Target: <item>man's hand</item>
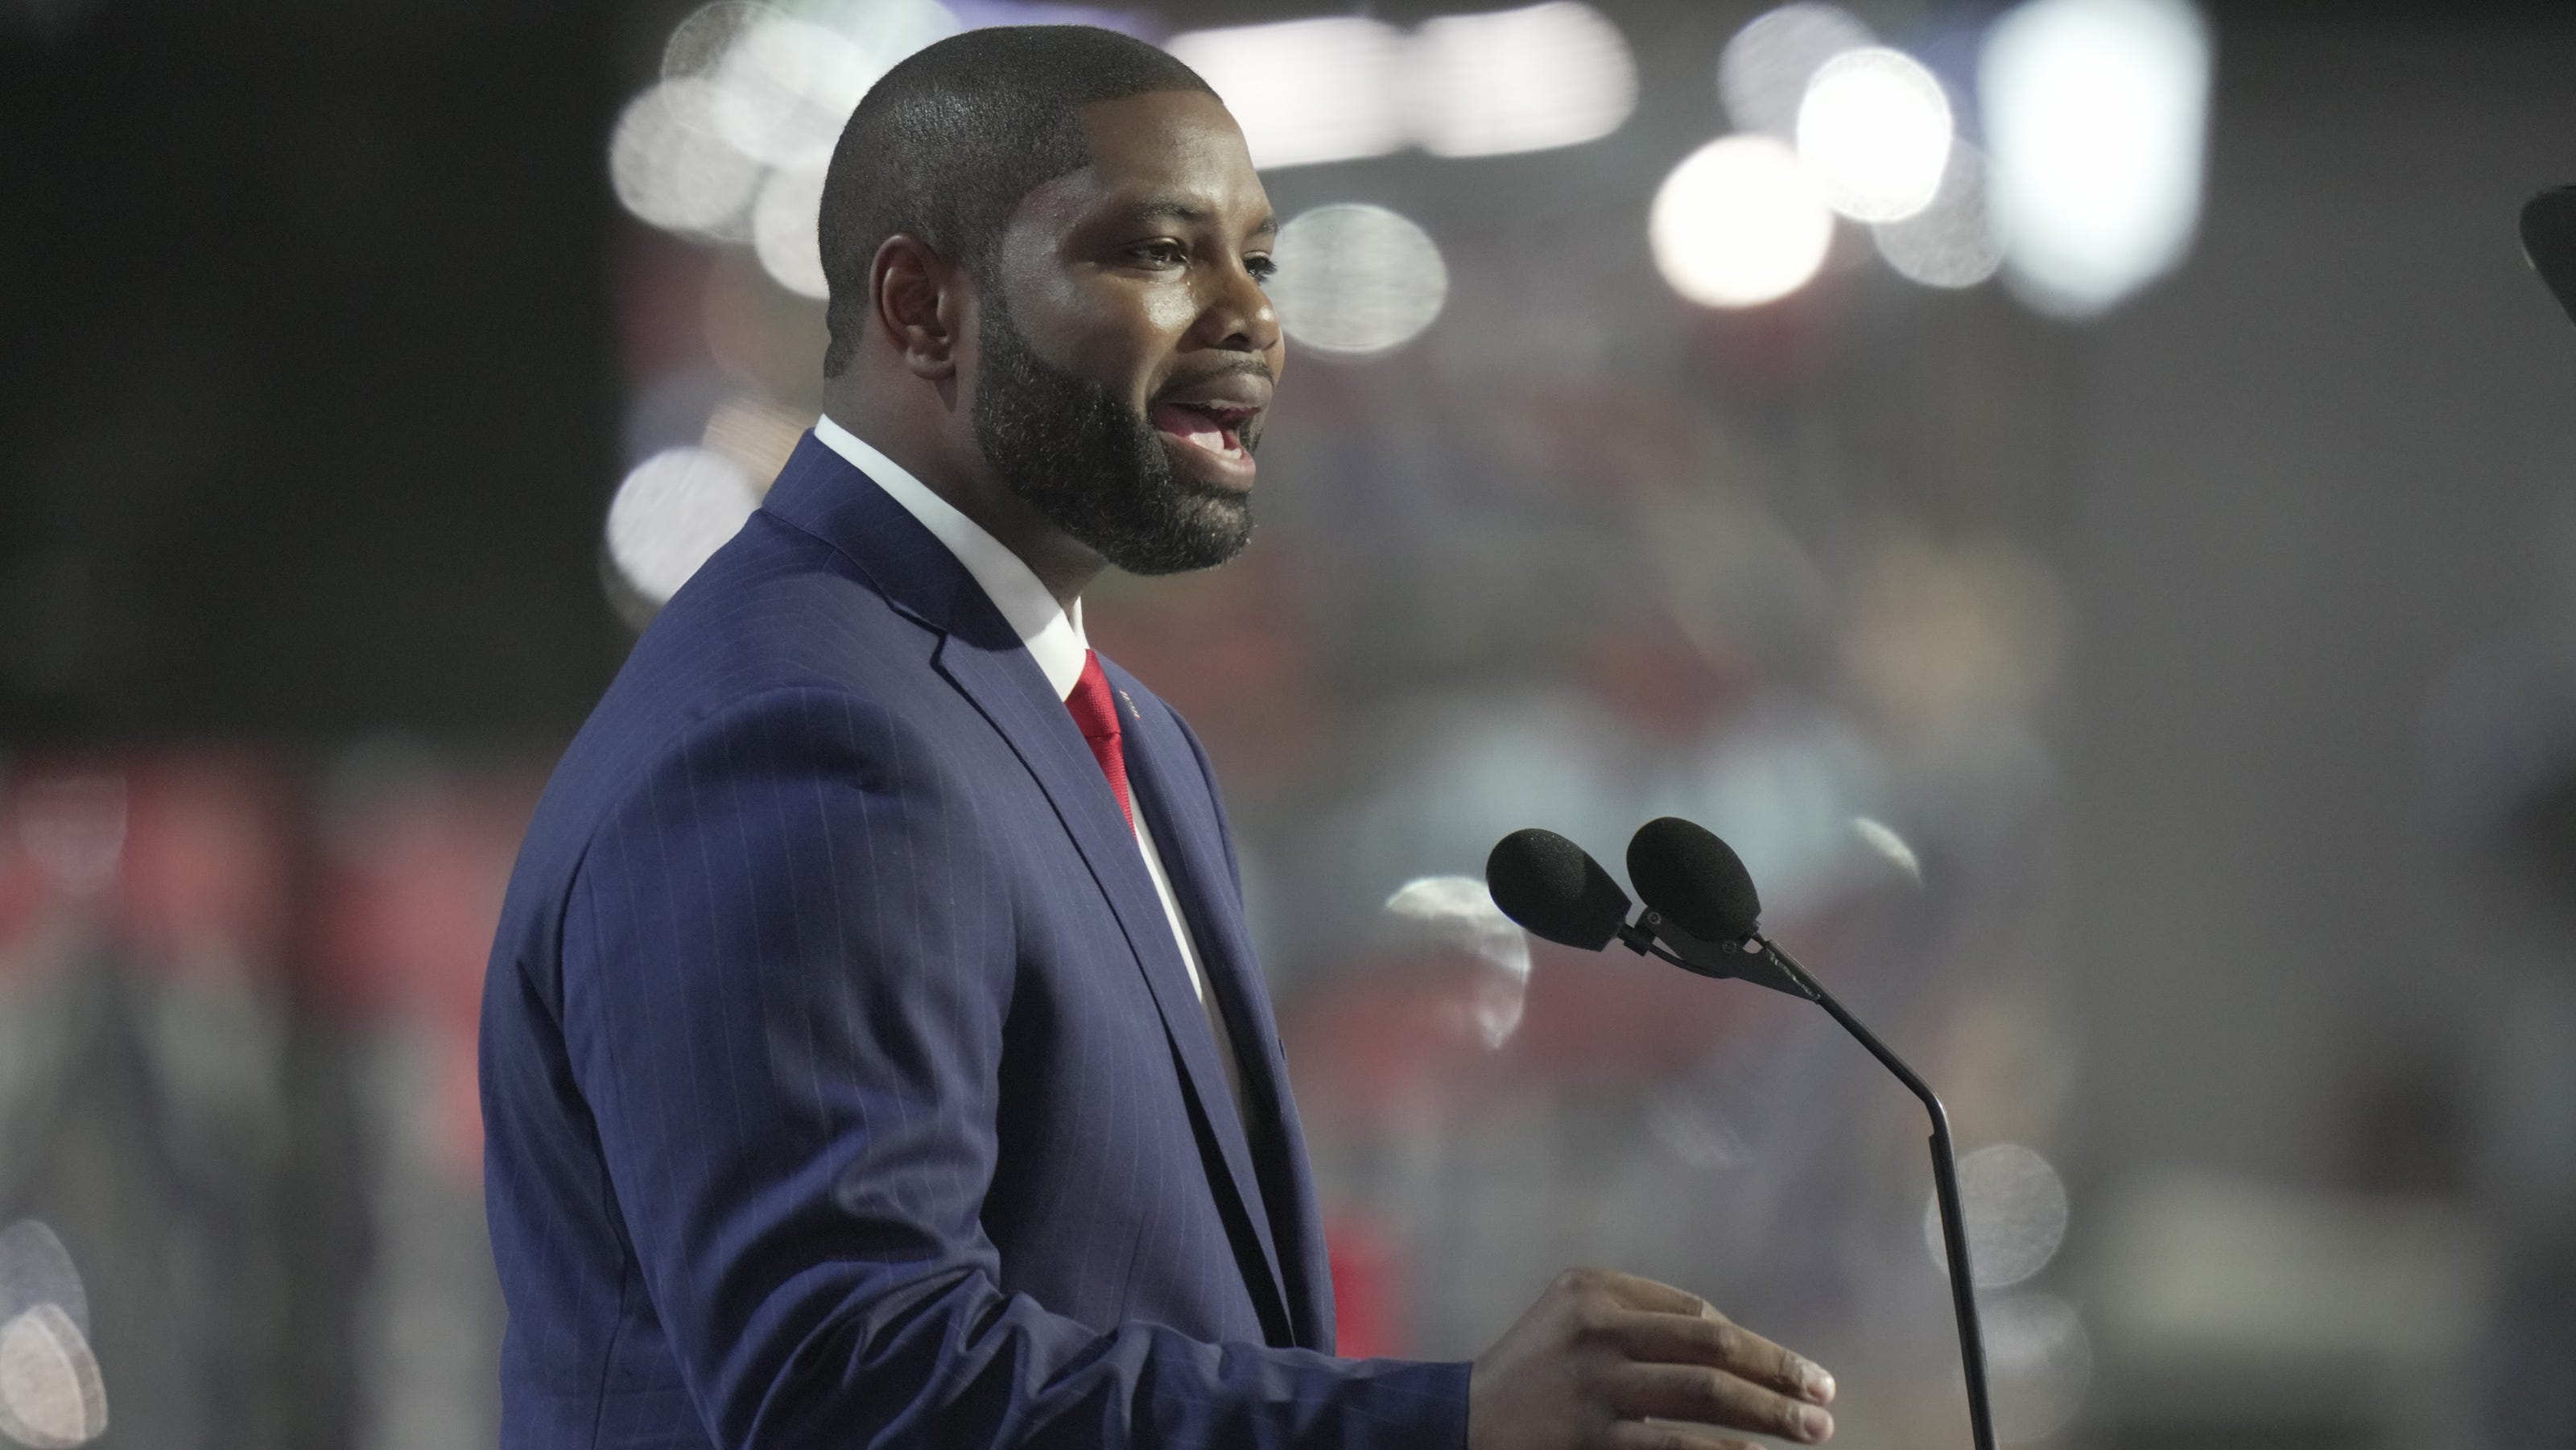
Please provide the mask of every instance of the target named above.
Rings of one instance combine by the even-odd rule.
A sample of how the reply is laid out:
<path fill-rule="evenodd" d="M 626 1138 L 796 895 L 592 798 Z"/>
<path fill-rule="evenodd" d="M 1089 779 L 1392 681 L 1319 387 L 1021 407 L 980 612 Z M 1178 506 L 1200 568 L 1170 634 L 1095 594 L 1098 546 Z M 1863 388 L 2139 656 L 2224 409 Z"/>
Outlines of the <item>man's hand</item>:
<path fill-rule="evenodd" d="M 1603 1269 L 1566 1271 L 1502 1338 L 1473 1363 L 1469 1395 L 1468 1450 L 1756 1450 L 1743 1440 L 1710 1436 L 1689 1426 L 1706 1425 L 1818 1443 L 1832 1435 L 1832 1419 L 1821 1407 L 1834 1397 L 1834 1379 L 1820 1367 L 1735 1325 L 1698 1297 L 1654 1281 Z"/>

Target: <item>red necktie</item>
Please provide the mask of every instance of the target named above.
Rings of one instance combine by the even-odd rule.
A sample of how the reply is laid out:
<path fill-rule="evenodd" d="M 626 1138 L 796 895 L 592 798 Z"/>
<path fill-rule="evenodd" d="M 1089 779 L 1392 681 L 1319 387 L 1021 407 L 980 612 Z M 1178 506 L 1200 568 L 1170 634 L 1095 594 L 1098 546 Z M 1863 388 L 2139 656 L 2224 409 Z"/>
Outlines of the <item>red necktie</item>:
<path fill-rule="evenodd" d="M 1133 829 L 1133 814 L 1115 697 L 1095 652 L 1087 652 L 1084 669 L 1065 703 L 1090 748 Z"/>

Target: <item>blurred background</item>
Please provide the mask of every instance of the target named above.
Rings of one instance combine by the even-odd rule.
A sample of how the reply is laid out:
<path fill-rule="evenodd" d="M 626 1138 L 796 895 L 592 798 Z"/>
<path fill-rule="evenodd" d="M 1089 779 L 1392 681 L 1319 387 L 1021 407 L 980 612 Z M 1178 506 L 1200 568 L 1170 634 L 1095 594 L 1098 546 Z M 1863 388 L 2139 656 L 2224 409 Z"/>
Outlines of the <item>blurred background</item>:
<path fill-rule="evenodd" d="M 1917 1106 L 1822 1015 L 1790 998 L 1528 940 L 1494 913 L 1479 872 L 1497 835 L 1544 824 L 1616 862 L 1638 821 L 1678 812 L 1732 839 L 1763 883 L 1769 929 L 1945 1092 L 1960 1136 L 2003 1438 L 2058 1447 L 2576 1447 L 2576 335 L 2524 265 L 2512 221 L 2527 194 L 2576 179 L 2576 16 L 2565 8 L 2151 0 L 1315 4 L 1213 0 L 1098 8 L 972 0 L 410 5 L 4 0 L 0 17 L 0 1051 L 0 1432 L 30 1446 L 454 1448 L 491 1443 L 500 1306 L 481 1227 L 473 1018 L 501 884 L 543 775 L 660 601 L 743 519 L 815 410 L 822 339 L 814 200 L 839 120 L 892 60 L 964 25 L 1088 19 L 1170 46 L 1235 107 L 1285 222 L 1275 293 L 1292 340 L 1248 556 L 1210 575 L 1096 586 L 1092 634 L 1194 720 L 1223 776 L 1329 1212 L 1347 1352 L 1472 1355 L 1566 1263 L 1604 1262 L 1681 1283 L 1839 1372 L 1841 1445 L 1870 1450 L 1969 1444 Z"/>

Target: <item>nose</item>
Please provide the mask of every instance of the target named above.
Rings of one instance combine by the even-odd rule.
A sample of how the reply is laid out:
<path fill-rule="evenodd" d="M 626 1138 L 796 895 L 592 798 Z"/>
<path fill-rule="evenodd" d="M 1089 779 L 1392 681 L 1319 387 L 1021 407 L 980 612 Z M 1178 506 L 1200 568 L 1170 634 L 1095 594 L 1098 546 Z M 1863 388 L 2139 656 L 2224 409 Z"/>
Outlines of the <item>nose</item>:
<path fill-rule="evenodd" d="M 1222 269 L 1212 285 L 1213 289 L 1194 329 L 1202 345 L 1221 350 L 1268 353 L 1279 345 L 1280 331 L 1277 313 L 1255 277 L 1239 262 Z"/>

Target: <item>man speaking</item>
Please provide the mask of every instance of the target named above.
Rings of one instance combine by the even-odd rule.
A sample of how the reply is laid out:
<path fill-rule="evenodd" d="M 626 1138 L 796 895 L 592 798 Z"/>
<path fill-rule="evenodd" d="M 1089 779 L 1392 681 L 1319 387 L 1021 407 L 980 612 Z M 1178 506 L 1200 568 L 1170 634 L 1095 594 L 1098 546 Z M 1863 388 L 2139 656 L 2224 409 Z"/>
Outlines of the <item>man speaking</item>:
<path fill-rule="evenodd" d="M 1831 1379 L 1676 1289 L 1605 1271 L 1567 1273 L 1473 1365 L 1336 1359 L 1323 1241 L 1284 1065 L 1244 928 L 1229 834 L 1204 753 L 1172 709 L 1085 644 L 1079 594 L 1105 564 L 1152 575 L 1221 564 L 1247 542 L 1258 440 L 1285 354 L 1263 287 L 1275 223 L 1235 123 L 1197 75 L 1155 48 L 1100 29 L 1048 26 L 973 31 L 922 50 L 879 81 L 846 125 L 824 189 L 820 241 L 831 290 L 824 412 L 755 514 L 649 627 L 551 780 L 514 872 L 486 987 L 482 1065 L 492 1240 L 511 1314 L 501 1365 L 509 1450 L 797 1447 L 1720 1447 L 1700 1426 L 1824 1439 Z"/>

